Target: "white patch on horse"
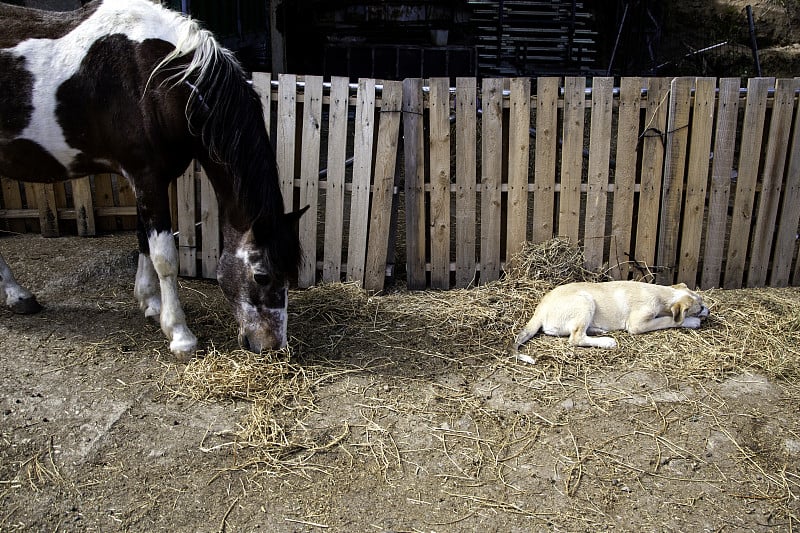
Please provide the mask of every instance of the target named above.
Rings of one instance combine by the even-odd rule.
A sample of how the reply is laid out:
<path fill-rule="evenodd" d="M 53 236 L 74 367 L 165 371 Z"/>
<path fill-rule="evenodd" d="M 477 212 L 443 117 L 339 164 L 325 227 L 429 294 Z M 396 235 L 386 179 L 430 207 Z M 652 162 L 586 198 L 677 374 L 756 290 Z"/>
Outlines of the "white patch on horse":
<path fill-rule="evenodd" d="M 63 131 L 53 119 L 56 109 L 56 92 L 61 85 L 76 74 L 89 49 L 99 38 L 112 34 L 123 34 L 133 41 L 141 42 L 146 39 L 160 39 L 175 44 L 186 32 L 183 27 L 190 24 L 175 24 L 176 20 L 186 21 L 179 15 L 147 1 L 105 0 L 101 6 L 86 20 L 69 33 L 58 39 L 28 39 L 5 51 L 20 57 L 25 57 L 27 70 L 33 75 L 33 111 L 30 123 L 18 137 L 35 141 L 51 154 L 63 165 L 68 168 L 80 151 L 68 146 Z"/>
<path fill-rule="evenodd" d="M 170 350 L 177 355 L 188 355 L 193 353 L 196 347 L 197 339 L 187 326 L 185 316 L 180 303 L 177 290 L 178 260 L 177 250 L 172 233 L 168 231 L 152 232 L 149 236 L 148 240 L 152 265 L 158 277 L 161 295 L 161 304 L 160 323 L 162 330 L 170 340 Z"/>
<path fill-rule="evenodd" d="M 32 293 L 18 284 L 11 271 L 4 259 L 0 255 L 0 290 L 4 297 L 4 304 L 10 308 L 19 303 L 33 298 Z"/>
<path fill-rule="evenodd" d="M 139 257 L 134 289 L 134 294 L 138 302 L 146 317 L 159 317 L 161 309 L 161 301 L 159 291 L 158 277 L 152 262 L 148 256 L 140 253 Z"/>

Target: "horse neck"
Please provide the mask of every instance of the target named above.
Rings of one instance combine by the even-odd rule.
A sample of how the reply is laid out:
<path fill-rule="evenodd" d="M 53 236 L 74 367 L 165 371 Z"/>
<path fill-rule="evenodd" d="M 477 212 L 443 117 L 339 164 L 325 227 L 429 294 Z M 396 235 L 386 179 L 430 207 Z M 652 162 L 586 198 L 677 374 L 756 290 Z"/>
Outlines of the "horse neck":
<path fill-rule="evenodd" d="M 229 170 L 223 165 L 214 161 L 208 156 L 204 154 L 198 154 L 198 159 L 203 167 L 215 191 L 219 206 L 220 223 L 225 235 L 229 234 L 233 238 L 238 239 L 251 228 L 256 219 L 274 220 L 282 215 L 283 211 L 280 193 L 264 195 L 264 201 L 259 203 L 259 208 L 263 207 L 263 211 L 253 212 L 252 202 L 249 203 L 240 199 L 234 183 L 234 179 Z M 266 165 L 263 172 L 266 177 L 268 171 Z"/>

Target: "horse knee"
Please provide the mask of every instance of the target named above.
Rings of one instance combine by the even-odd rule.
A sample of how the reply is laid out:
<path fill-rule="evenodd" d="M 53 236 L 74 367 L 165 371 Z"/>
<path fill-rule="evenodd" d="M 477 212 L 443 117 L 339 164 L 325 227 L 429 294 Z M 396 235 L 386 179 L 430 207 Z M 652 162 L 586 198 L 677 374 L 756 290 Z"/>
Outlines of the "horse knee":
<path fill-rule="evenodd" d="M 178 263 L 177 250 L 171 233 L 166 231 L 152 234 L 149 239 L 150 253 L 150 259 L 156 272 L 161 279 L 171 277 L 177 277 L 178 271 Z"/>

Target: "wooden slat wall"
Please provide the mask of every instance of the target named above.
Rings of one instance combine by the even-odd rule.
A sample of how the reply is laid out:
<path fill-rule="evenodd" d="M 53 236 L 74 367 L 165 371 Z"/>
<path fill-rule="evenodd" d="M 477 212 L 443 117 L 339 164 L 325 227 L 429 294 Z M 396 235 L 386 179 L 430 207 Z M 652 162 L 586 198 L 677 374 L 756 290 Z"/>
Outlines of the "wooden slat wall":
<path fill-rule="evenodd" d="M 381 82 L 364 79 L 352 85 L 344 78 L 304 77 L 255 73 L 253 81 L 263 104 L 269 131 L 273 131 L 281 185 L 287 210 L 311 205 L 299 228 L 305 257 L 300 286 L 347 279 L 381 291 L 395 245 L 392 220 L 399 204 L 405 207 L 406 286 L 413 289 L 463 287 L 499 279 L 505 262 L 527 240 L 538 242 L 560 235 L 584 247 L 587 268 L 604 269 L 614 278 L 655 278 L 662 283 L 684 282 L 700 288 L 800 284 L 797 238 L 800 219 L 800 79 L 747 79 L 747 91 L 740 93 L 741 79 L 689 78 L 624 78 L 616 90 L 611 78 L 484 79 L 480 88 L 473 78 L 460 78 L 451 90 L 446 79 Z M 136 208 L 131 188 L 118 176 L 99 175 L 62 185 L 30 185 L 2 178 L 0 220 L 11 232 L 37 229 L 54 234 L 64 230 L 60 220 L 76 220 L 79 235 L 130 228 Z M 179 180 L 175 196 L 181 274 L 214 277 L 219 250 L 219 215 L 213 190 L 201 169 L 192 166 Z M 401 149 L 404 183 L 395 186 L 396 164 Z"/>

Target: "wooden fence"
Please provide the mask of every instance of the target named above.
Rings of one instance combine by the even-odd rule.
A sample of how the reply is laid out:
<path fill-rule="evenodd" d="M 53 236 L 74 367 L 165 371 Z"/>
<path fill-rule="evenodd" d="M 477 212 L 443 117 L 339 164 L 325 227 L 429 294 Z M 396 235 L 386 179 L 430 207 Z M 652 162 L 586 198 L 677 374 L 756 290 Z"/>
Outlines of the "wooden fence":
<path fill-rule="evenodd" d="M 659 283 L 685 282 L 702 288 L 800 284 L 797 241 L 800 218 L 800 79 L 753 78 L 743 87 L 740 78 L 622 78 L 617 88 L 613 78 L 457 79 L 453 88 L 446 79 L 390 81 L 331 79 L 255 73 L 253 82 L 262 98 L 276 152 L 286 208 L 310 205 L 299 226 L 305 257 L 299 282 L 304 288 L 320 281 L 355 280 L 372 290 L 380 290 L 388 273 L 405 277 L 409 288 L 448 288 L 488 282 L 501 276 L 505 261 L 527 241 L 539 242 L 560 235 L 584 247 L 587 269 L 605 269 L 615 278 L 637 277 L 651 271 Z M 57 234 L 59 220 L 76 220 L 79 234 L 91 234 L 94 221 L 104 230 L 130 227 L 134 210 L 129 188 L 117 177 L 95 176 L 60 186 L 23 185 L 3 179 L 0 215 L 15 232 L 28 229 L 39 219 L 43 234 Z M 182 274 L 213 277 L 220 247 L 215 198 L 201 169 L 192 166 L 178 181 L 174 198 Z"/>

